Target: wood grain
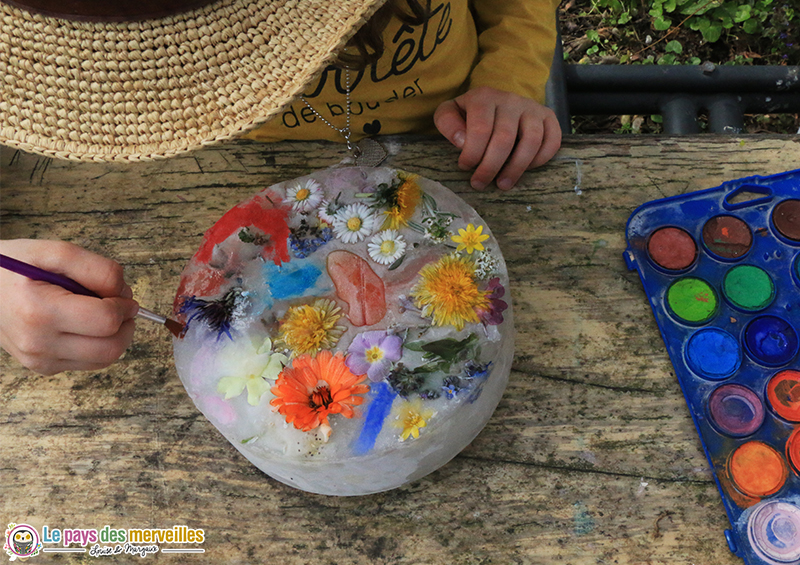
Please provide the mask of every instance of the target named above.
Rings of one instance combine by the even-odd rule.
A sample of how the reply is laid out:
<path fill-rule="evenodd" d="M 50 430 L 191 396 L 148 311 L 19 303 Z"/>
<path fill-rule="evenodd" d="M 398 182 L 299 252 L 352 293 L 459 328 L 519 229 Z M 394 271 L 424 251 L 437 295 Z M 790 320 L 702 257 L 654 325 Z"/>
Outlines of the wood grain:
<path fill-rule="evenodd" d="M 687 138 L 623 137 L 574 137 L 566 140 L 557 158 L 545 168 L 527 173 L 515 191 L 473 192 L 456 164 L 457 152 L 445 142 L 426 138 L 389 139 L 394 151 L 390 164 L 438 180 L 459 194 L 481 214 L 497 238 L 508 263 L 518 336 L 514 367 L 507 392 L 487 427 L 464 452 L 434 474 L 396 491 L 364 497 L 334 498 L 304 493 L 275 482 L 250 465 L 195 409 L 175 374 L 168 331 L 139 323 L 135 343 L 120 362 L 103 371 L 37 377 L 3 352 L 0 361 L 0 519 L 56 528 L 169 528 L 177 524 L 205 530 L 205 556 L 158 556 L 172 562 L 327 564 L 737 564 L 722 536 L 728 522 L 689 414 L 636 273 L 627 271 L 623 259 L 625 221 L 637 206 L 654 199 L 716 186 L 724 181 L 750 175 L 779 173 L 800 163 L 798 138 L 765 136 L 736 138 L 709 136 Z M 139 302 L 156 311 L 169 312 L 181 269 L 198 247 L 202 233 L 231 206 L 268 185 L 338 163 L 342 146 L 324 143 L 262 144 L 238 142 L 163 161 L 126 165 L 69 163 L 2 149 L 2 238 L 62 238 L 121 261 Z M 63 563 L 96 562 L 84 554 L 36 558 Z M 133 556 L 115 562 L 142 563 Z"/>

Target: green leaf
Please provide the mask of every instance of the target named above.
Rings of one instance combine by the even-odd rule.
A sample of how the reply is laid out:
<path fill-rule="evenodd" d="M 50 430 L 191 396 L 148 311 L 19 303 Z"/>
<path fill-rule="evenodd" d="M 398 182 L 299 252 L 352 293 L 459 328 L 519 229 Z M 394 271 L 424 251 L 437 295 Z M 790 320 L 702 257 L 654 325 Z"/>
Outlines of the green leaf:
<path fill-rule="evenodd" d="M 688 59 L 687 64 L 690 65 L 700 65 L 702 61 L 701 60 L 700 58 L 696 57 L 692 57 Z"/>
<path fill-rule="evenodd" d="M 723 5 L 716 9 L 711 12 L 712 17 L 720 19 L 719 20 L 726 29 L 728 29 L 733 26 L 733 17 L 735 13 L 731 10 L 727 4 L 723 4 Z"/>
<path fill-rule="evenodd" d="M 660 65 L 670 65 L 675 64 L 676 60 L 676 58 L 674 54 L 672 54 L 668 53 L 659 58 L 658 63 Z"/>
<path fill-rule="evenodd" d="M 424 351 L 422 347 L 425 343 L 421 341 L 417 341 L 415 342 L 404 342 L 403 347 L 412 351 L 422 352 Z"/>
<path fill-rule="evenodd" d="M 681 14 L 699 16 L 706 13 L 710 10 L 715 7 L 715 3 L 704 0 L 697 0 L 695 1 L 683 6 L 681 10 Z"/>
<path fill-rule="evenodd" d="M 657 17 L 654 21 L 653 25 L 656 30 L 660 31 L 664 31 L 670 28 L 672 24 L 671 20 L 661 17 Z"/>
<path fill-rule="evenodd" d="M 651 115 L 650 117 L 653 122 L 658 123 L 663 123 L 663 119 L 661 115 Z"/>
<path fill-rule="evenodd" d="M 689 23 L 689 27 L 694 31 L 702 31 L 708 28 L 711 24 L 710 20 L 705 17 L 701 17 L 697 18 L 692 18 Z"/>
<path fill-rule="evenodd" d="M 712 24 L 707 28 L 701 31 L 703 38 L 706 42 L 713 43 L 719 40 L 721 36 L 722 32 L 722 26 L 718 24 Z"/>
<path fill-rule="evenodd" d="M 739 6 L 734 16 L 734 21 L 740 23 L 750 19 L 752 10 L 751 6 L 747 4 L 742 4 L 744 5 Z"/>
<path fill-rule="evenodd" d="M 674 11 L 676 7 L 676 0 L 667 0 L 664 4 L 663 8 L 666 12 L 670 13 Z"/>
<path fill-rule="evenodd" d="M 422 350 L 433 354 L 447 361 L 454 362 L 459 354 L 468 347 L 472 346 L 477 339 L 477 334 L 471 334 L 463 340 L 457 340 L 453 338 L 448 338 L 427 343 L 421 346 Z"/>
<path fill-rule="evenodd" d="M 745 21 L 742 27 L 746 33 L 753 35 L 760 31 L 761 25 L 759 21 L 754 19 L 750 19 Z"/>
<path fill-rule="evenodd" d="M 390 265 L 387 270 L 390 271 L 397 269 L 403 262 L 405 258 L 405 255 L 402 255 L 402 256 Z"/>
<path fill-rule="evenodd" d="M 412 372 L 415 374 L 428 374 L 436 372 L 448 372 L 451 365 L 452 364 L 445 361 L 437 363 L 421 365 L 413 369 Z"/>
<path fill-rule="evenodd" d="M 623 12 L 619 17 L 617 21 L 618 26 L 619 25 L 623 25 L 631 21 L 631 14 L 628 12 Z"/>
<path fill-rule="evenodd" d="M 596 30 L 592 29 L 591 29 L 586 32 L 586 34 L 587 38 L 594 42 L 599 42 L 600 38 L 599 34 Z"/>
<path fill-rule="evenodd" d="M 241 241 L 245 243 L 252 243 L 255 241 L 255 237 L 251 234 L 247 228 L 244 228 L 239 231 L 238 236 Z"/>
<path fill-rule="evenodd" d="M 672 40 L 667 43 L 665 47 L 665 51 L 669 53 L 682 54 L 683 50 L 682 44 L 676 40 Z"/>

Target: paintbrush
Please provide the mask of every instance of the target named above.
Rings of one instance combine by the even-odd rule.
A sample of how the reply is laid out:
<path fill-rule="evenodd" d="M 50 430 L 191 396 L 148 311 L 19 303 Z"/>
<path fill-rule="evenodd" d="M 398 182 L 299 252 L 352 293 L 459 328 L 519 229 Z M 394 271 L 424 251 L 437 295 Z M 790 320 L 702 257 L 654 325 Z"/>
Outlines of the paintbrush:
<path fill-rule="evenodd" d="M 69 277 L 51 272 L 4 255 L 0 254 L 0 267 L 21 275 L 33 280 L 46 282 L 63 288 L 75 294 L 97 298 L 101 298 L 100 296 Z M 135 316 L 164 325 L 175 337 L 181 337 L 185 327 L 179 322 L 159 315 L 149 310 L 140 307 Z"/>

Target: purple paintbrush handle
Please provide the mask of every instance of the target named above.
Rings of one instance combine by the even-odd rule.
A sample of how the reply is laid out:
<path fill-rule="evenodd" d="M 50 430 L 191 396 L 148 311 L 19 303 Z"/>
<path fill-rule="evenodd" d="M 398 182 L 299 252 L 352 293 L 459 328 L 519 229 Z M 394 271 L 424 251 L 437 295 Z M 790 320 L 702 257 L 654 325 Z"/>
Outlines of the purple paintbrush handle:
<path fill-rule="evenodd" d="M 59 286 L 75 294 L 99 298 L 97 294 L 68 277 L 54 273 L 45 270 L 10 257 L 0 254 L 0 267 L 24 276 L 32 280 L 40 281 Z"/>

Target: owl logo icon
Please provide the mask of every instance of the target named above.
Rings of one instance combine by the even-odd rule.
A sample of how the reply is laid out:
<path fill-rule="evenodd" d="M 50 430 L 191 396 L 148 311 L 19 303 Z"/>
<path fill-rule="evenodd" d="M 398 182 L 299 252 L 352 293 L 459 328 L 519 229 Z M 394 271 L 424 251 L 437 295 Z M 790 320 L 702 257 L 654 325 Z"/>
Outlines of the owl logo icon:
<path fill-rule="evenodd" d="M 23 559 L 37 555 L 41 549 L 42 545 L 37 530 L 33 527 L 26 524 L 20 524 L 10 523 L 5 533 L 6 539 L 4 549 L 12 562 L 18 558 Z"/>

